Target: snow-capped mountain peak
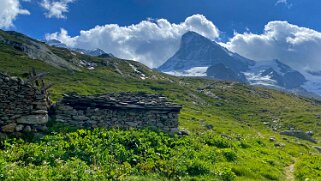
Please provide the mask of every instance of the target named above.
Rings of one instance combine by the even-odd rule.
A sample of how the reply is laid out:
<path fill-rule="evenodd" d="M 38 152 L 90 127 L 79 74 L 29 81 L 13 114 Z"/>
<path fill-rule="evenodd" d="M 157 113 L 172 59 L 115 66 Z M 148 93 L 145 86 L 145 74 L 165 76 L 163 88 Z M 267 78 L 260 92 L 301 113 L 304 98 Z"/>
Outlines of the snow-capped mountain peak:
<path fill-rule="evenodd" d="M 307 90 L 321 95 L 321 84 L 316 81 L 311 81 L 309 77 L 313 77 L 313 80 L 321 80 L 321 76 L 314 75 L 309 74 L 306 79 L 306 74 L 300 72 L 295 70 L 278 60 L 258 61 L 254 61 L 246 58 L 223 47 L 214 41 L 212 41 L 194 32 L 188 32 L 182 36 L 180 48 L 171 58 L 157 69 L 161 71 L 170 74 L 180 76 L 198 76 L 211 78 L 215 79 L 237 81 L 254 85 L 266 86 L 298 93 L 308 95 L 306 94 L 311 94 L 306 91 Z"/>
<path fill-rule="evenodd" d="M 207 67 L 218 64 L 223 64 L 230 69 L 234 71 L 244 71 L 248 69 L 248 67 L 252 61 L 248 59 L 242 57 L 242 59 L 238 57 L 234 53 L 230 52 L 226 49 L 215 42 L 210 40 L 205 37 L 194 32 L 188 32 L 182 36 L 180 47 L 173 57 L 172 57 L 162 65 L 157 70 L 168 72 L 173 71 L 182 71 L 190 69 L 194 67 Z M 239 58 L 239 62 L 234 60 Z"/>

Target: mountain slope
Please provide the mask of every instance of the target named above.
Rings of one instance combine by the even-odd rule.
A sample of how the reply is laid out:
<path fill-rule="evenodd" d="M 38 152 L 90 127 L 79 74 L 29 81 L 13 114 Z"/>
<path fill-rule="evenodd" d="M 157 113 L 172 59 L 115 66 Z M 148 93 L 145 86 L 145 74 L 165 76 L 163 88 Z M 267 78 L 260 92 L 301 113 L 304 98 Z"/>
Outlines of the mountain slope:
<path fill-rule="evenodd" d="M 18 51 L 23 53 L 32 59 L 36 59 L 41 60 L 58 68 L 65 68 L 73 70 L 78 70 L 78 68 L 63 58 L 54 53 L 53 52 L 51 48 L 41 42 L 32 39 L 24 35 L 14 32 L 5 32 L 1 30 L 0 31 L 0 41 L 2 44 L 2 49 L 6 48 L 6 46 L 11 47 Z"/>
<path fill-rule="evenodd" d="M 318 141 L 321 139 L 321 103 L 315 100 L 263 88 L 238 83 L 186 77 L 180 78 L 156 72 L 137 62 L 112 58 L 92 57 L 61 48 L 47 47 L 57 56 L 62 57 L 79 70 L 57 67 L 46 61 L 30 58 L 27 53 L 6 44 L 0 42 L 0 72 L 6 72 L 13 76 L 25 77 L 33 66 L 40 72 L 49 72 L 45 82 L 55 84 L 50 91 L 51 98 L 56 101 L 61 97 L 63 93 L 74 92 L 81 94 L 92 94 L 125 91 L 141 91 L 162 94 L 174 101 L 184 106 L 179 119 L 181 129 L 186 129 L 190 132 L 190 136 L 184 137 L 172 136 L 147 130 L 130 130 L 126 131 L 114 130 L 65 130 L 69 127 L 52 124 L 47 136 L 33 139 L 29 142 L 20 140 L 8 140 L 5 145 L 0 144 L 0 172 L 5 178 L 34 180 L 39 177 L 53 180 L 62 178 L 79 179 L 94 179 L 101 180 L 108 179 L 149 180 L 201 179 L 208 180 L 212 179 L 223 180 L 286 180 L 286 169 L 296 161 L 294 174 L 298 180 L 312 179 L 320 175 L 320 163 L 321 157 L 316 148 L 321 145 L 291 137 L 280 135 L 279 132 L 292 128 L 302 131 L 312 131 L 314 134 L 312 138 Z M 90 69 L 70 60 L 77 59 L 96 64 L 95 69 Z"/>

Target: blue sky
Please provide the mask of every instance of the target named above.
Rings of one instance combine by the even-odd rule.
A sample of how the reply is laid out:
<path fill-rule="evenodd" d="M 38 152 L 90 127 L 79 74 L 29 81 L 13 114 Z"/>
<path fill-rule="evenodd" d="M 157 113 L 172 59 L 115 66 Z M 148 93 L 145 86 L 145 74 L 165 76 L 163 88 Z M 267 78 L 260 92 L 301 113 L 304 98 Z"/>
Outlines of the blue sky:
<path fill-rule="evenodd" d="M 183 22 L 185 18 L 194 14 L 203 14 L 217 26 L 227 37 L 231 37 L 234 31 L 243 32 L 248 28 L 251 32 L 258 33 L 262 32 L 264 25 L 273 20 L 286 20 L 291 23 L 321 31 L 321 10 L 321 0 L 288 0 L 283 3 L 276 4 L 277 0 L 76 0 L 68 5 L 68 12 L 65 13 L 66 19 L 48 18 L 44 16 L 45 10 L 39 6 L 42 0 L 31 0 L 31 2 L 21 2 L 21 6 L 29 11 L 31 15 L 25 16 L 18 16 L 14 23 L 15 26 L 10 28 L 28 35 L 40 39 L 47 33 L 55 32 L 64 27 L 73 36 L 79 34 L 79 30 L 86 30 L 94 27 L 100 25 L 115 23 L 123 26 L 127 25 L 136 24 L 145 19 L 150 18 L 164 18 L 173 23 Z"/>
<path fill-rule="evenodd" d="M 138 61 L 152 68 L 158 67 L 174 54 L 179 48 L 181 36 L 188 31 L 194 31 L 222 45 L 231 51 L 256 61 L 276 59 L 304 73 L 309 72 L 321 72 L 321 0 L 315 0 L 0 0 L 0 28 L 8 30 L 14 30 L 38 39 L 56 39 L 70 47 L 88 49 L 94 49 L 99 48 L 118 57 Z"/>

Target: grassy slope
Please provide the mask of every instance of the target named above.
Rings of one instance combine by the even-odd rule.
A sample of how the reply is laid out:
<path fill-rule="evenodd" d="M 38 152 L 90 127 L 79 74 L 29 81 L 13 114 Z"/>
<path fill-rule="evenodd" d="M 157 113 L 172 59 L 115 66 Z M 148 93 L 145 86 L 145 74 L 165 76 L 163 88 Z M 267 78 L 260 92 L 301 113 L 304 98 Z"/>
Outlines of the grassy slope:
<path fill-rule="evenodd" d="M 320 120 L 315 117 L 321 114 L 321 103 L 301 98 L 271 90 L 256 88 L 235 83 L 191 78 L 177 78 L 150 71 L 145 66 L 131 62 L 152 79 L 141 80 L 129 65 L 127 61 L 115 59 L 104 60 L 99 58 L 91 58 L 80 54 L 72 55 L 68 50 L 53 48 L 53 52 L 64 57 L 73 56 L 98 63 L 99 67 L 92 71 L 86 70 L 79 72 L 72 72 L 68 70 L 54 68 L 38 60 L 31 60 L 22 53 L 17 51 L 6 45 L 0 44 L 0 71 L 23 77 L 33 66 L 39 71 L 46 71 L 50 73 L 46 81 L 56 84 L 50 91 L 53 101 L 58 100 L 64 92 L 77 92 L 81 94 L 89 94 L 119 91 L 144 91 L 152 93 L 160 93 L 185 106 L 180 116 L 180 127 L 191 131 L 191 136 L 187 138 L 173 138 L 159 133 L 139 131 L 111 131 L 104 134 L 114 134 L 115 144 L 133 152 L 124 151 L 125 156 L 119 158 L 117 153 L 106 152 L 110 143 L 100 142 L 96 144 L 92 144 L 96 140 L 100 140 L 106 137 L 99 135 L 106 131 L 86 132 L 83 137 L 76 132 L 48 136 L 42 140 L 36 140 L 30 143 L 9 141 L 0 156 L 0 174 L 7 178 L 32 177 L 44 175 L 51 175 L 53 179 L 61 176 L 80 177 L 115 178 L 124 178 L 141 180 L 144 174 L 148 177 L 187 178 L 195 177 L 207 179 L 215 177 L 219 179 L 229 179 L 236 175 L 238 180 L 282 180 L 286 179 L 286 170 L 295 160 L 295 175 L 297 179 L 302 180 L 306 178 L 319 179 L 321 172 L 320 155 L 312 148 L 315 144 L 289 137 L 285 140 L 278 134 L 278 130 L 283 130 L 293 127 L 304 131 L 311 130 L 315 133 L 315 139 L 320 139 Z M 131 140 L 139 139 L 144 135 L 150 135 L 145 142 L 151 142 L 155 134 L 159 136 L 157 141 L 164 142 L 167 157 L 155 158 L 154 152 L 159 146 L 145 145 L 146 149 L 154 150 L 149 153 L 137 152 L 124 139 L 129 134 L 134 136 Z M 73 148 L 80 150 L 76 153 L 70 150 L 68 137 L 75 135 Z M 269 137 L 275 137 L 278 142 L 284 143 L 286 147 L 275 147 L 273 143 L 269 141 Z M 176 146 L 165 144 L 168 139 L 184 143 Z M 131 164 L 131 155 L 137 155 L 140 164 Z M 116 72 L 114 64 L 122 71 L 123 75 Z M 214 125 L 212 130 L 207 129 L 205 125 Z M 115 168 L 106 167 L 110 161 Z M 85 170 L 95 170 L 90 175 Z M 46 155 L 51 155 L 57 160 L 53 160 Z M 116 168 L 123 168 L 123 171 L 116 171 Z M 279 129 L 273 132 L 271 127 Z M 212 161 L 210 155 L 216 157 Z M 82 145 L 89 145 L 90 149 Z M 150 161 L 157 165 L 151 165 Z"/>

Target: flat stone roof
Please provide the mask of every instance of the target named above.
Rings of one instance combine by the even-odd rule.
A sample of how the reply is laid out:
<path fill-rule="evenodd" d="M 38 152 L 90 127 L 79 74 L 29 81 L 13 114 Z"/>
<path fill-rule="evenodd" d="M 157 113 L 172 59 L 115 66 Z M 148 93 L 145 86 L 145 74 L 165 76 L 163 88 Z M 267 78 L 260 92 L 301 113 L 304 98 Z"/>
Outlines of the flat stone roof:
<path fill-rule="evenodd" d="M 148 94 L 143 92 L 121 92 L 117 93 L 92 95 L 84 96 L 85 95 L 70 94 L 64 94 L 64 98 L 60 101 L 63 103 L 71 106 L 77 109 L 87 109 L 88 107 L 95 108 L 109 109 L 113 108 L 118 109 L 135 109 L 158 110 L 165 110 L 169 111 L 178 112 L 181 110 L 182 106 L 169 101 L 167 98 L 161 95 L 152 94 Z"/>

